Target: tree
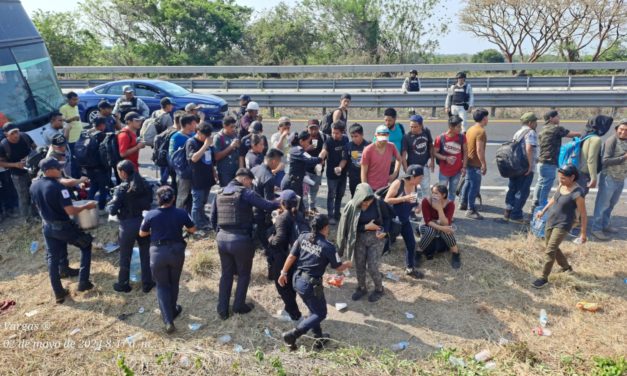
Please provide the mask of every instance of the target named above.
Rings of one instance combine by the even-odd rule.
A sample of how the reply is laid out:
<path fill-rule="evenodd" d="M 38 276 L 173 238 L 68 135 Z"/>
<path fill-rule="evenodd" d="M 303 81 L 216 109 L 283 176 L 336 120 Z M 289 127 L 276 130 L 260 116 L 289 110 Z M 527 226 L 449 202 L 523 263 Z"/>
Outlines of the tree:
<path fill-rule="evenodd" d="M 505 60 L 502 54 L 498 51 L 494 49 L 487 49 L 476 54 L 472 56 L 472 63 L 503 63 Z"/>
<path fill-rule="evenodd" d="M 79 14 L 72 12 L 45 12 L 37 9 L 32 18 L 33 22 L 44 40 L 47 46 L 53 64 L 60 66 L 98 64 L 102 51 L 102 46 L 95 34 L 79 26 Z"/>

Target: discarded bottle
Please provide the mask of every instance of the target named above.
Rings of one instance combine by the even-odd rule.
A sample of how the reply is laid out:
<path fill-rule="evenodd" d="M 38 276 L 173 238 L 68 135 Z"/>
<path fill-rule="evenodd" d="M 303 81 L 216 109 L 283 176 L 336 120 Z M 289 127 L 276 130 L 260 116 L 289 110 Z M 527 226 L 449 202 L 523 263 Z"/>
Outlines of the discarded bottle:
<path fill-rule="evenodd" d="M 190 323 L 189 325 L 188 323 L 188 328 L 192 331 L 196 331 L 200 329 L 202 325 L 203 324 L 197 323 Z"/>
<path fill-rule="evenodd" d="M 581 301 L 576 304 L 577 308 L 584 311 L 592 312 L 596 312 L 600 310 L 602 308 L 596 303 Z"/>
<path fill-rule="evenodd" d="M 39 247 L 39 242 L 37 241 L 32 241 L 30 246 L 30 250 L 31 254 L 32 254 L 36 253 Z"/>
<path fill-rule="evenodd" d="M 386 278 L 392 280 L 396 282 L 400 281 L 400 278 L 393 273 L 392 272 L 388 272 L 386 275 Z"/>
<path fill-rule="evenodd" d="M 136 342 L 137 342 L 143 338 L 143 336 L 141 332 L 138 332 L 126 338 L 126 342 L 128 345 L 132 345 Z"/>
<path fill-rule="evenodd" d="M 552 332 L 548 329 L 543 328 L 540 326 L 539 326 L 532 329 L 532 333 L 539 336 L 551 336 L 552 334 Z"/>
<path fill-rule="evenodd" d="M 539 320 L 540 323 L 543 328 L 544 328 L 547 326 L 548 322 L 548 318 L 547 313 L 545 309 L 541 309 L 540 311 Z"/>
<path fill-rule="evenodd" d="M 415 318 L 415 315 L 409 312 L 405 312 L 405 315 L 408 320 L 411 320 Z"/>
<path fill-rule="evenodd" d="M 267 328 L 265 328 L 264 331 L 264 335 L 269 338 L 273 338 L 272 337 L 271 331 Z"/>
<path fill-rule="evenodd" d="M 397 352 L 405 350 L 408 346 L 410 344 L 406 341 L 402 341 L 400 342 L 395 344 L 391 346 L 392 351 Z"/>
<path fill-rule="evenodd" d="M 130 280 L 133 282 L 137 282 L 140 280 L 141 272 L 141 265 L 140 260 L 139 249 L 138 247 L 134 247 L 132 253 L 130 268 Z"/>
<path fill-rule="evenodd" d="M 234 347 L 234 352 L 238 353 L 238 354 L 243 352 L 245 351 L 243 347 L 241 345 L 237 344 Z"/>
<path fill-rule="evenodd" d="M 233 338 L 229 335 L 227 334 L 218 338 L 218 342 L 221 344 L 225 344 L 229 343 L 232 339 Z"/>
<path fill-rule="evenodd" d="M 583 239 L 580 237 L 578 237 L 573 240 L 573 243 L 579 245 L 583 244 Z"/>
<path fill-rule="evenodd" d="M 489 350 L 487 349 L 485 349 L 480 352 L 476 354 L 475 353 L 474 359 L 478 362 L 485 362 L 491 359 L 492 356 Z"/>

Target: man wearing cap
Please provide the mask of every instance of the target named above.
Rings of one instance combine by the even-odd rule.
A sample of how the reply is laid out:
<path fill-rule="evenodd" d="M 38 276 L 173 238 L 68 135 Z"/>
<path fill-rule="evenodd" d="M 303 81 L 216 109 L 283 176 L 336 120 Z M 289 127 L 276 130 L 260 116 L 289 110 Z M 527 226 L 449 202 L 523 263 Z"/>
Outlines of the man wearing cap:
<path fill-rule="evenodd" d="M 458 72 L 456 75 L 457 82 L 450 87 L 448 95 L 446 96 L 445 105 L 445 112 L 449 114 L 449 117 L 453 115 L 458 115 L 462 120 L 462 133 L 465 133 L 467 124 L 467 114 L 474 105 L 474 97 L 472 88 L 470 84 L 466 83 L 467 76 L 465 72 Z"/>
<path fill-rule="evenodd" d="M 213 143 L 217 165 L 217 169 L 219 180 L 219 185 L 224 188 L 235 176 L 235 174 L 239 167 L 240 145 L 240 141 L 237 137 L 236 120 L 231 116 L 226 116 L 223 121 L 223 128 L 214 136 Z"/>
<path fill-rule="evenodd" d="M 197 228 L 203 232 L 209 229 L 210 225 L 208 216 L 205 213 L 205 206 L 207 202 L 211 188 L 217 183 L 217 173 L 214 162 L 215 158 L 212 144 L 213 140 L 211 136 L 212 130 L 212 126 L 208 123 L 204 122 L 197 126 L 197 131 L 194 137 L 186 141 L 185 146 L 187 157 L 191 166 L 191 187 L 192 203 L 191 216 Z"/>
<path fill-rule="evenodd" d="M 50 119 L 48 124 L 44 126 L 46 128 L 42 134 L 43 139 L 46 147 L 52 143 L 52 139 L 55 135 L 59 134 L 63 135 L 64 134 L 63 130 L 64 126 L 63 115 L 57 111 L 53 111 L 50 115 Z"/>
<path fill-rule="evenodd" d="M 253 189 L 253 181 L 255 177 L 251 171 L 241 167 L 235 174 L 235 178 L 219 191 L 212 205 L 211 212 L 211 222 L 213 227 L 217 232 L 216 238 L 221 264 L 221 273 L 217 311 L 221 319 L 226 320 L 229 316 L 229 307 L 234 275 L 239 275 L 232 309 L 233 313 L 244 314 L 249 313 L 255 307 L 251 304 L 246 302 L 247 291 L 250 280 L 254 251 L 254 244 L 252 240 L 253 222 L 253 207 L 266 211 L 278 210 L 279 202 L 271 202 L 262 198 Z"/>
<path fill-rule="evenodd" d="M 239 98 L 239 104 L 240 106 L 238 110 L 233 112 L 234 117 L 239 120 L 240 119 L 246 114 L 246 111 L 248 103 L 252 100 L 250 95 L 242 94 Z"/>
<path fill-rule="evenodd" d="M 184 148 L 187 141 L 194 138 L 199 119 L 196 115 L 186 114 L 180 118 L 181 129 L 172 136 L 170 142 L 169 157 L 172 162 L 175 153 L 180 149 Z M 190 171 L 175 171 L 176 175 L 177 187 L 176 192 L 177 196 L 176 201 L 176 207 L 183 209 L 189 214 L 192 208 L 192 197 L 191 193 L 192 185 L 192 177 Z"/>
<path fill-rule="evenodd" d="M 67 244 L 77 246 L 81 251 L 78 291 L 86 291 L 95 287 L 90 281 L 91 250 L 93 237 L 80 229 L 76 223 L 69 218 L 75 216 L 84 210 L 95 209 L 96 203 L 92 201 L 80 206 L 73 206 L 71 196 L 67 188 L 58 181 L 61 176 L 61 165 L 55 158 L 45 158 L 40 162 L 39 166 L 45 177 L 36 180 L 30 188 L 30 193 L 43 221 L 43 233 L 46 244 L 47 253 L 46 255 L 50 280 L 57 304 L 61 304 L 69 294 L 69 290 L 63 287 L 59 270 L 63 259 L 67 259 Z"/>
<path fill-rule="evenodd" d="M 505 199 L 506 207 L 504 213 L 504 220 L 520 224 L 525 223 L 523 211 L 523 208 L 529 196 L 537 159 L 537 150 L 538 143 L 536 130 L 537 126 L 537 116 L 532 112 L 527 112 L 522 115 L 520 119 L 523 126 L 512 136 L 514 141 L 520 140 L 521 146 L 524 151 L 524 155 L 528 162 L 529 167 L 527 171 L 524 175 L 509 178 L 508 190 Z"/>
<path fill-rule="evenodd" d="M 306 152 L 313 157 L 318 157 L 322 151 L 325 142 L 328 136 L 320 132 L 320 125 L 318 119 L 309 119 L 307 127 L 308 131 L 311 136 L 311 145 L 307 148 Z M 309 186 L 308 192 L 306 193 L 304 198 L 306 207 L 312 214 L 317 213 L 316 199 L 322 179 L 322 174 L 317 174 L 315 170 L 315 166 L 307 168 L 307 176 L 315 183 Z"/>
<path fill-rule="evenodd" d="M 389 142 L 390 129 L 385 125 L 381 125 L 376 128 L 375 135 L 375 141 L 364 149 L 362 157 L 361 182 L 369 184 L 374 191 L 386 186 L 393 181 L 398 176 L 401 166 L 400 155 L 395 145 Z M 396 160 L 392 174 L 390 174 L 390 165 Z"/>
<path fill-rule="evenodd" d="M 36 145 L 28 134 L 20 132 L 19 128 L 14 123 L 4 123 L 3 130 L 5 138 L 0 143 L 0 167 L 7 168 L 11 175 L 11 179 L 18 195 L 20 214 L 27 222 L 35 218 L 30 196 L 29 189 L 31 185 L 31 179 L 29 173 L 25 168 L 26 160 L 30 153 L 36 149 Z"/>
<path fill-rule="evenodd" d="M 202 106 L 195 104 L 197 103 L 188 103 L 185 107 L 185 112 L 188 114 L 197 116 L 200 120 L 200 122 L 204 122 L 205 117 L 205 113 L 201 110 Z"/>
<path fill-rule="evenodd" d="M 67 124 L 63 135 L 66 137 L 72 160 L 71 175 L 74 178 L 78 178 L 80 174 L 80 168 L 74 156 L 75 154 L 74 146 L 80 137 L 83 127 L 80 117 L 78 104 L 79 100 L 78 95 L 74 92 L 70 92 L 66 95 L 67 99 L 67 103 L 60 107 L 59 111 L 63 116 L 64 120 Z"/>
<path fill-rule="evenodd" d="M 453 115 L 448 120 L 448 130 L 435 139 L 434 146 L 436 161 L 439 166 L 439 183 L 448 187 L 448 200 L 454 203 L 457 186 L 461 178 L 466 172 L 468 153 L 467 141 L 465 135 L 461 133 L 463 120 L 457 115 Z"/>
<path fill-rule="evenodd" d="M 429 129 L 424 126 L 422 116 L 413 114 L 410 118 L 410 132 L 403 137 L 401 149 L 401 161 L 406 171 L 408 165 L 419 165 L 424 167 L 423 172 L 423 176 L 420 183 L 421 191 L 421 197 L 430 197 L 430 171 L 434 172 L 434 160 L 435 160 L 432 136 Z"/>
<path fill-rule="evenodd" d="M 417 76 L 417 70 L 413 69 L 410 72 L 410 76 L 405 79 L 402 85 L 402 89 L 403 93 L 412 92 L 419 92 L 421 87 L 420 83 L 420 79 Z"/>
<path fill-rule="evenodd" d="M 135 96 L 134 95 L 134 90 L 131 85 L 127 85 L 123 87 L 123 95 L 115 101 L 115 105 L 113 110 L 113 114 L 124 121 L 126 121 L 126 115 L 131 112 L 138 113 L 141 117 L 146 118 L 150 115 L 150 110 L 143 100 Z"/>
<path fill-rule="evenodd" d="M 105 128 L 104 132 L 108 133 L 112 133 L 118 131 L 122 128 L 120 118 L 112 115 L 113 107 L 108 101 L 102 100 L 98 105 L 98 117 L 105 118 Z"/>
<path fill-rule="evenodd" d="M 268 142 L 267 138 L 263 134 L 263 124 L 259 121 L 253 121 L 248 128 L 248 134 L 240 139 L 239 162 L 239 167 L 246 167 L 245 159 L 247 154 L 251 148 L 251 138 L 253 135 L 257 135 L 261 138 L 264 145 L 262 153 L 264 156 L 268 150 Z"/>
<path fill-rule="evenodd" d="M 246 110 L 246 114 L 242 117 L 239 120 L 240 127 L 239 127 L 238 131 L 240 139 L 244 137 L 249 134 L 249 128 L 251 124 L 255 121 L 261 121 L 259 115 L 258 115 L 260 108 L 257 102 L 252 101 L 247 104 Z"/>
<path fill-rule="evenodd" d="M 67 147 L 67 139 L 61 134 L 57 134 L 52 139 L 50 147 L 45 157 L 51 157 L 57 160 L 61 164 L 62 179 L 61 183 L 68 187 L 73 187 L 80 183 L 86 181 L 86 179 L 82 179 L 80 181 L 71 177 L 72 165 L 75 161 L 71 159 L 71 155 L 69 150 Z"/>
<path fill-rule="evenodd" d="M 608 138 L 605 142 L 602 160 L 602 169 L 599 180 L 598 191 L 595 201 L 594 213 L 591 233 L 597 240 L 608 240 L 611 238 L 607 234 L 614 235 L 621 231 L 615 227 L 611 226 L 611 215 L 613 209 L 620 199 L 623 190 L 625 178 L 627 178 L 627 118 L 623 118 L 615 128 L 616 133 Z"/>
<path fill-rule="evenodd" d="M 145 143 L 137 141 L 137 133 L 141 127 L 142 122 L 144 121 L 144 117 L 135 112 L 128 112 L 125 117 L 126 126 L 117 134 L 118 144 L 120 157 L 123 159 L 127 159 L 133 163 L 138 171 L 139 169 L 138 159 L 139 157 L 139 151 L 145 147 Z"/>
<path fill-rule="evenodd" d="M 549 195 L 557 173 L 559 152 L 561 147 L 563 137 L 579 137 L 582 133 L 570 131 L 560 125 L 560 117 L 558 111 L 554 110 L 550 110 L 544 114 L 545 125 L 538 134 L 538 142 L 539 150 L 538 163 L 536 167 L 538 178 L 535 188 L 534 197 L 534 208 L 538 206 L 543 207 L 547 205 Z"/>

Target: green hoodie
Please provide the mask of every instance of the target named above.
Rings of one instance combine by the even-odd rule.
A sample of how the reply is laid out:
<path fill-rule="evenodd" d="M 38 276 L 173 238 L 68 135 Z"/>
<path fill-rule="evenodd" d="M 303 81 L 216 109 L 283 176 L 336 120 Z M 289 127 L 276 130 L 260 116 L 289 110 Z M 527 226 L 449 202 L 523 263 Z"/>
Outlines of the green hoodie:
<path fill-rule="evenodd" d="M 365 198 L 374 196 L 374 192 L 368 183 L 361 183 L 357 185 L 353 198 L 342 208 L 341 217 L 338 227 L 337 236 L 338 254 L 343 257 L 346 250 L 346 258 L 351 260 L 353 255 L 357 234 L 357 228 L 360 212 L 361 214 L 361 205 Z"/>

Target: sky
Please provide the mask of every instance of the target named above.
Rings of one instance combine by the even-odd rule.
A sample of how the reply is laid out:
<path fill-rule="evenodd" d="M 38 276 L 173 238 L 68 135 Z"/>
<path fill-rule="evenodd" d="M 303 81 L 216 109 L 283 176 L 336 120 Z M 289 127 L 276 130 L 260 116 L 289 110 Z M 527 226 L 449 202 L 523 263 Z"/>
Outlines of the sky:
<path fill-rule="evenodd" d="M 473 54 L 489 48 L 494 48 L 494 46 L 486 41 L 475 37 L 471 34 L 460 30 L 456 23 L 449 26 L 450 32 L 445 36 L 440 39 L 440 46 L 436 53 L 443 54 Z M 41 9 L 45 11 L 68 11 L 76 9 L 77 0 L 22 0 L 22 4 L 30 15 L 37 9 Z M 253 8 L 257 12 L 263 12 L 264 9 L 268 9 L 279 3 L 281 0 L 236 0 L 236 3 Z M 451 0 L 442 0 L 447 9 L 448 18 L 453 22 L 457 19 L 456 15 L 461 8 L 461 1 Z M 293 4 L 296 0 L 283 0 L 289 4 Z"/>

